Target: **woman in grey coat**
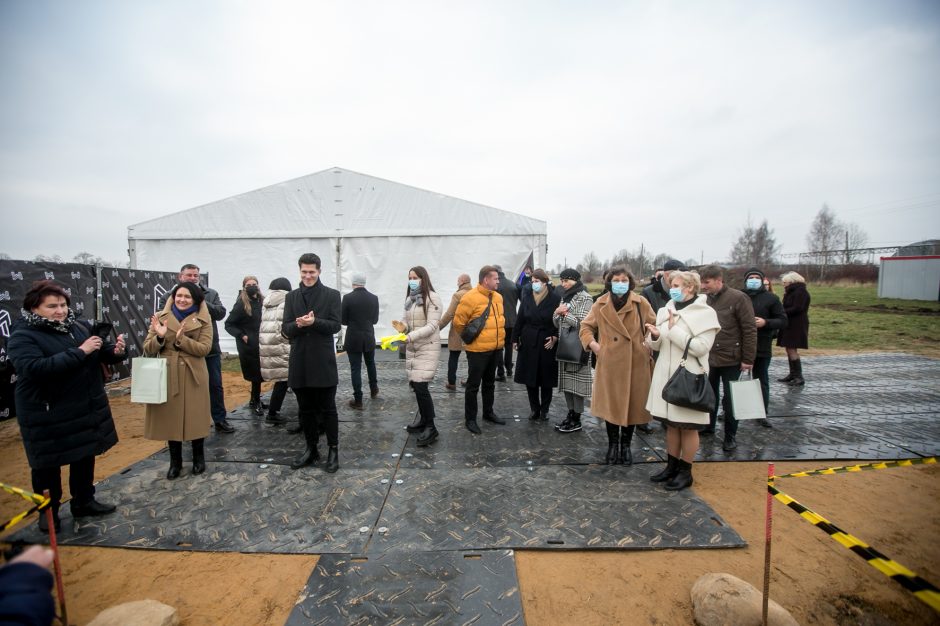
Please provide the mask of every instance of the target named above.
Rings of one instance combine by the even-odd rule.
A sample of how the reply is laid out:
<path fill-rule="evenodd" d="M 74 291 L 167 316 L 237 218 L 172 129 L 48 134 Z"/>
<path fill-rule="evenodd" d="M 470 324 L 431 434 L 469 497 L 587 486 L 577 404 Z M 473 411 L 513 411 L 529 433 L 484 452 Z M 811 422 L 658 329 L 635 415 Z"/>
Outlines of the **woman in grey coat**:
<path fill-rule="evenodd" d="M 558 387 L 564 394 L 569 413 L 563 421 L 555 425 L 556 430 L 562 433 L 581 431 L 581 415 L 584 409 L 584 398 L 592 395 L 592 374 L 590 360 L 584 359 L 582 363 L 559 362 L 558 373 Z M 572 328 L 576 336 L 579 331 L 581 322 L 588 314 L 593 304 L 593 300 L 582 285 L 580 273 L 573 269 L 567 268 L 561 272 L 561 303 L 556 309 L 553 316 L 553 323 L 560 331 L 565 327 Z"/>
<path fill-rule="evenodd" d="M 421 266 L 415 266 L 409 270 L 403 320 L 395 326 L 406 335 L 405 345 L 406 357 L 405 367 L 410 385 L 414 391 L 417 400 L 419 417 L 407 430 L 412 433 L 421 432 L 416 443 L 420 446 L 427 446 L 434 442 L 439 435 L 434 423 L 435 411 L 428 385 L 435 376 L 440 356 L 440 340 L 439 336 L 440 322 L 443 311 L 441 300 L 434 290 L 426 269 Z"/>

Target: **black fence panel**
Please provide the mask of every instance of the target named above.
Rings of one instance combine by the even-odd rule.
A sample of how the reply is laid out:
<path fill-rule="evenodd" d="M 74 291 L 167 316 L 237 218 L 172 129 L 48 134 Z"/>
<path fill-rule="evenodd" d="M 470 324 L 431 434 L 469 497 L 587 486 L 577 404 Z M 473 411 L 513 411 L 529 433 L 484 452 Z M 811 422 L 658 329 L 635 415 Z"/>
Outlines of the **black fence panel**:
<path fill-rule="evenodd" d="M 84 264 L 10 260 L 0 260 L 0 420 L 15 417 L 14 392 L 15 374 L 6 352 L 6 341 L 16 320 L 20 318 L 23 299 L 31 284 L 38 280 L 55 280 L 70 294 L 71 306 L 78 317 L 92 321 L 100 318 L 115 325 L 112 341 L 123 332 L 127 345 L 127 360 L 113 367 L 111 377 L 115 381 L 130 375 L 129 367 L 130 359 L 140 354 L 149 325 L 150 318 L 156 310 L 157 303 L 176 283 L 177 275 L 176 271 L 155 271 L 134 269 L 99 267 Z M 101 306 L 98 310 L 98 290 L 99 270 L 101 285 Z"/>

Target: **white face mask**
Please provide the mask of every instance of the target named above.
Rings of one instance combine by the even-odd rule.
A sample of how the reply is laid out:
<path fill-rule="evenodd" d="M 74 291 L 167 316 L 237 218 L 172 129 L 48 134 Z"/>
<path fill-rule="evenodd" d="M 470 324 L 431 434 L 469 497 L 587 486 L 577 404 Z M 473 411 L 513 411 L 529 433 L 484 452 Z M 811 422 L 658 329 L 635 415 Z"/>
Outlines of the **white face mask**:
<path fill-rule="evenodd" d="M 538 293 L 543 289 L 543 285 L 541 282 L 537 281 L 532 281 L 532 286 L 533 292 Z"/>

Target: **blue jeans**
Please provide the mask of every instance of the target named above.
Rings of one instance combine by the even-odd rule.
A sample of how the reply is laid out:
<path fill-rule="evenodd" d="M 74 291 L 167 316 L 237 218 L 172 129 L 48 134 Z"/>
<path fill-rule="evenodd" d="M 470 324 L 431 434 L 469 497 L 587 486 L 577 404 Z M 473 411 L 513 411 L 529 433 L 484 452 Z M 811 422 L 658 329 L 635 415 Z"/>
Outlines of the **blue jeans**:
<path fill-rule="evenodd" d="M 221 359 L 221 354 L 209 354 L 206 358 L 209 380 L 209 389 L 211 410 L 211 414 L 213 422 L 218 423 L 226 419 L 226 410 L 224 400 L 224 392 L 222 380 Z"/>
<path fill-rule="evenodd" d="M 366 352 L 347 352 L 350 365 L 351 378 L 355 401 L 361 401 L 363 396 L 362 392 L 361 365 L 363 359 L 365 360 L 370 389 L 377 389 L 377 375 L 374 357 L 376 352 L 372 351 Z"/>

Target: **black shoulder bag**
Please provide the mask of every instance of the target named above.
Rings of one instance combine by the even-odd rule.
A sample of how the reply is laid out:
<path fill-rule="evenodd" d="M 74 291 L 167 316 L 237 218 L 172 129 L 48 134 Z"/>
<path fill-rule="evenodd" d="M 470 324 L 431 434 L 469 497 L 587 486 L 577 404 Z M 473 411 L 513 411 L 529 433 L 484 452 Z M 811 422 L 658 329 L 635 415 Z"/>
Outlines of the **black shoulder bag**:
<path fill-rule="evenodd" d="M 692 337 L 687 343 L 678 367 L 663 388 L 662 397 L 667 403 L 702 412 L 710 412 L 714 410 L 716 399 L 706 374 L 693 374 L 685 366 Z"/>
<path fill-rule="evenodd" d="M 481 315 L 469 321 L 460 334 L 461 339 L 465 344 L 469 344 L 476 340 L 483 330 L 486 324 L 492 303 L 492 292 L 489 296 L 489 302 Z"/>

